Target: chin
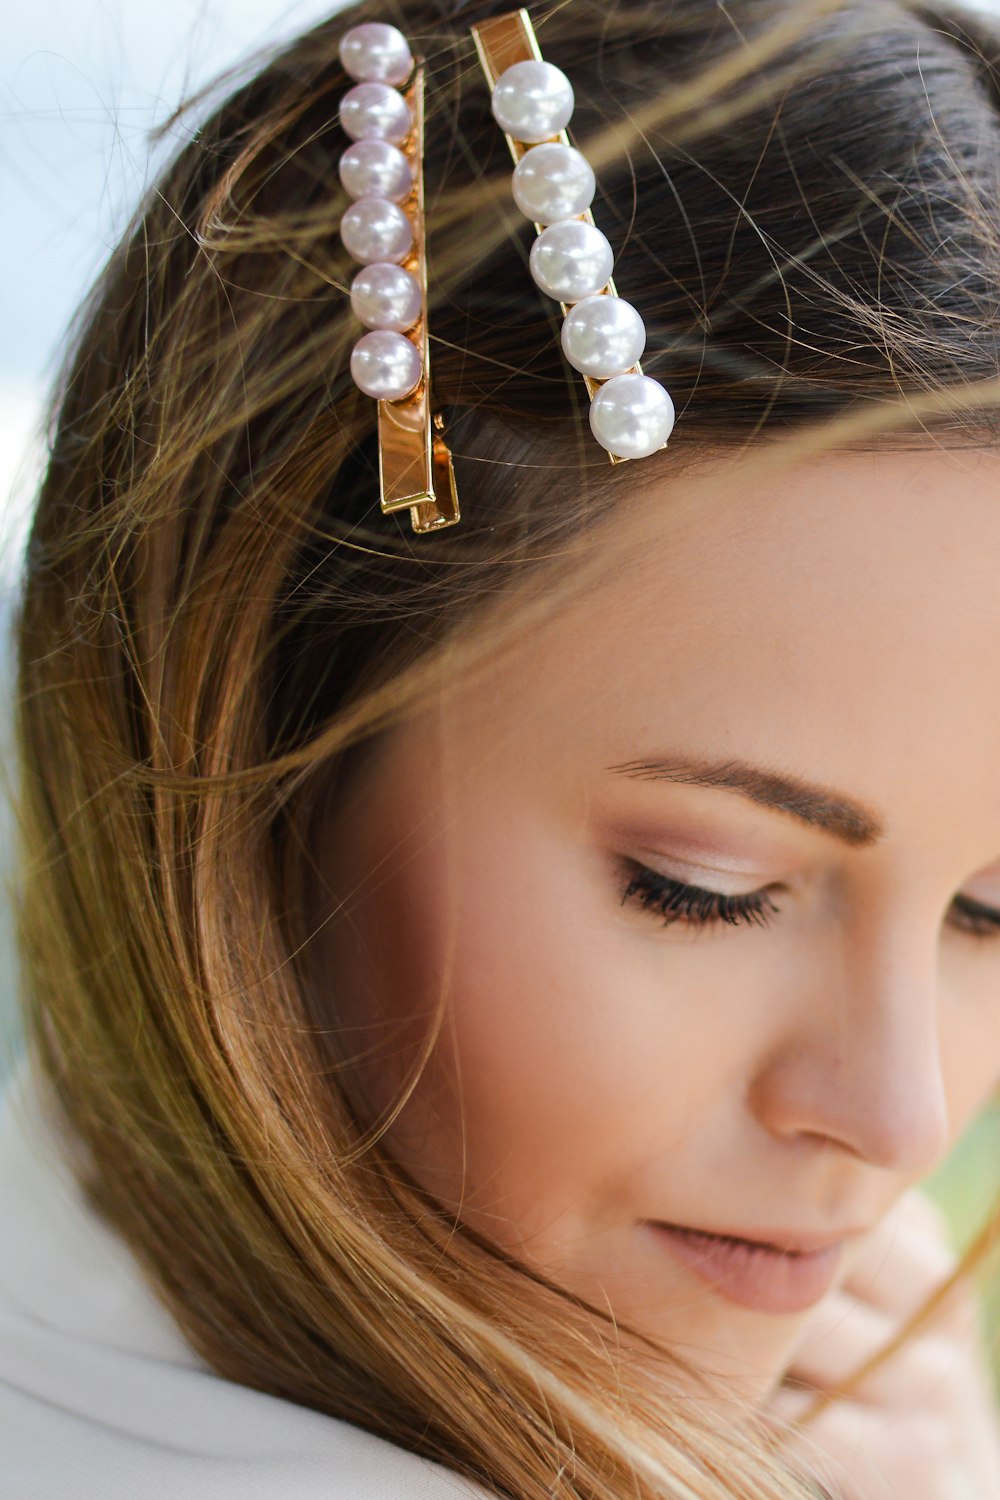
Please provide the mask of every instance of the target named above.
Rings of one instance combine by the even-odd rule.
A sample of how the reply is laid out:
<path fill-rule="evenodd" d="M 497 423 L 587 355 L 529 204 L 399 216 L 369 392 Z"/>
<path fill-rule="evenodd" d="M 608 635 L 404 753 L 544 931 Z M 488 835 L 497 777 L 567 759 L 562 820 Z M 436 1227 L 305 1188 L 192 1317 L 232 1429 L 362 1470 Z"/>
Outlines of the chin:
<path fill-rule="evenodd" d="M 644 1253 L 640 1272 L 633 1263 L 633 1276 L 627 1277 L 620 1261 L 612 1275 L 597 1274 L 576 1280 L 575 1290 L 599 1307 L 612 1307 L 617 1321 L 643 1333 L 690 1370 L 693 1387 L 697 1385 L 700 1402 L 706 1399 L 704 1382 L 707 1378 L 717 1400 L 733 1415 L 735 1402 L 739 1407 L 764 1403 L 780 1383 L 806 1325 L 829 1290 L 843 1279 L 845 1267 L 840 1265 L 832 1283 L 823 1278 L 822 1294 L 800 1298 L 795 1311 L 776 1311 L 738 1301 L 670 1257 L 666 1271 L 663 1262 L 654 1265 Z M 640 1360 L 676 1388 L 677 1368 L 672 1357 L 662 1364 L 640 1351 Z"/>
<path fill-rule="evenodd" d="M 717 1400 L 732 1414 L 732 1404 L 757 1406 L 764 1403 L 780 1384 L 808 1318 L 806 1314 L 776 1316 L 722 1308 L 715 1319 L 687 1320 L 684 1329 L 669 1321 L 647 1331 L 672 1354 L 679 1356 L 691 1369 L 693 1378 L 705 1393 L 701 1382 L 706 1379 L 714 1389 Z"/>

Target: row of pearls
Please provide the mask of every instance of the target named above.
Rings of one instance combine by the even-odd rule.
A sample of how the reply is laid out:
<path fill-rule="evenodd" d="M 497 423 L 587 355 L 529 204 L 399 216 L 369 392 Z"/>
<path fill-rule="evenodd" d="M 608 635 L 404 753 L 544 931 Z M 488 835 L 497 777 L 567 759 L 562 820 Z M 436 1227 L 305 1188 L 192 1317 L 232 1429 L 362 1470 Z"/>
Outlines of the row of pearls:
<path fill-rule="evenodd" d="M 339 166 L 340 183 L 353 201 L 341 219 L 340 232 L 345 249 L 362 267 L 351 283 L 350 296 L 353 313 L 369 331 L 356 342 L 350 360 L 351 377 L 365 394 L 380 400 L 401 400 L 414 393 L 423 373 L 422 353 L 405 333 L 419 322 L 422 311 L 422 289 L 415 276 L 401 265 L 414 247 L 414 226 L 401 205 L 415 188 L 409 159 L 401 148 L 414 124 L 408 103 L 397 87 L 408 78 L 415 64 L 407 40 L 396 27 L 382 23 L 362 23 L 346 31 L 339 44 L 340 64 L 356 83 L 340 100 L 340 124 L 353 143 L 341 155 Z"/>
<path fill-rule="evenodd" d="M 674 423 L 674 403 L 660 383 L 634 370 L 645 348 L 646 333 L 642 318 L 633 306 L 608 290 L 613 268 L 613 251 L 605 235 L 594 225 L 589 211 L 597 188 L 593 170 L 578 149 L 553 138 L 563 132 L 571 119 L 575 101 L 569 78 L 554 65 L 535 59 L 514 63 L 497 78 L 491 97 L 493 117 L 509 137 L 527 149 L 518 158 L 511 187 L 517 207 L 540 228 L 529 255 L 529 272 L 541 292 L 569 306 L 562 326 L 561 345 L 568 362 L 589 379 L 603 381 L 590 402 L 590 426 L 597 441 L 616 458 L 642 458 L 665 446 Z"/>

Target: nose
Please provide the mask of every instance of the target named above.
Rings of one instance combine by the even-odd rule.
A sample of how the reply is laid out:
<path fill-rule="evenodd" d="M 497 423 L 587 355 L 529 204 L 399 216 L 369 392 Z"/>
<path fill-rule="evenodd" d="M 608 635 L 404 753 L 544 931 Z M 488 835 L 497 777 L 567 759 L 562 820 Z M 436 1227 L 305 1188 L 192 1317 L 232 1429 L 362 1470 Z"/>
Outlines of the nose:
<path fill-rule="evenodd" d="M 939 987 L 933 953 L 921 962 L 912 944 L 905 955 L 857 942 L 849 947 L 846 941 L 809 986 L 808 1005 L 799 990 L 798 1004 L 788 1009 L 789 1021 L 751 1082 L 750 1105 L 759 1122 L 776 1136 L 820 1138 L 878 1167 L 909 1176 L 922 1176 L 940 1162 L 950 1143 L 949 1111 L 941 1056 Z"/>

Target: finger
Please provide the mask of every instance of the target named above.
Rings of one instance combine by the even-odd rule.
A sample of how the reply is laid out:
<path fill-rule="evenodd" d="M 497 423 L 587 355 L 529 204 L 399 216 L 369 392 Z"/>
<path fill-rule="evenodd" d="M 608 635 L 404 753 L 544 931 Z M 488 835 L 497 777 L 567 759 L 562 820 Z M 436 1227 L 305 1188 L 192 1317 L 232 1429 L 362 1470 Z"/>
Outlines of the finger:
<path fill-rule="evenodd" d="M 779 1434 L 785 1433 L 787 1429 L 794 1427 L 806 1417 L 815 1400 L 815 1392 L 781 1384 L 770 1396 L 762 1412 L 762 1416 L 770 1427 Z"/>
<path fill-rule="evenodd" d="M 952 1460 L 953 1441 L 946 1424 L 936 1419 L 904 1412 L 892 1414 L 845 1400 L 830 1407 L 800 1431 L 790 1432 L 780 1444 L 780 1453 L 793 1468 L 822 1484 L 825 1490 L 843 1500 L 937 1500 L 944 1495 L 973 1493 L 967 1490 L 942 1489 L 941 1476 Z"/>
<path fill-rule="evenodd" d="M 914 1336 L 855 1383 L 857 1372 L 887 1346 L 896 1326 L 880 1312 L 841 1292 L 831 1296 L 795 1351 L 785 1377 L 812 1392 L 829 1393 L 849 1389 L 852 1400 L 873 1406 L 919 1409 L 929 1404 L 943 1408 L 958 1400 L 957 1393 L 966 1386 L 975 1363 L 976 1345 L 935 1332 Z"/>
<path fill-rule="evenodd" d="M 919 1305 L 927 1293 L 949 1276 L 955 1268 L 957 1259 L 950 1245 L 943 1219 L 927 1198 L 915 1191 L 904 1195 L 857 1248 L 844 1284 L 861 1295 L 869 1288 L 868 1300 L 897 1316 L 905 1316 Z"/>
<path fill-rule="evenodd" d="M 817 1310 L 793 1351 L 786 1377 L 819 1391 L 837 1390 L 845 1385 L 858 1367 L 876 1354 L 892 1337 L 896 1326 L 883 1313 L 844 1291 L 835 1291 L 828 1296 Z M 872 1398 L 878 1399 L 878 1385 Z"/>
<path fill-rule="evenodd" d="M 921 1310 L 929 1298 L 945 1284 L 957 1268 L 958 1259 L 947 1240 L 942 1219 L 933 1206 L 920 1195 L 911 1192 L 879 1226 L 861 1248 L 844 1281 L 844 1289 L 901 1324 Z M 935 1326 L 966 1335 L 976 1323 L 976 1299 L 970 1286 L 960 1280 L 934 1314 Z"/>

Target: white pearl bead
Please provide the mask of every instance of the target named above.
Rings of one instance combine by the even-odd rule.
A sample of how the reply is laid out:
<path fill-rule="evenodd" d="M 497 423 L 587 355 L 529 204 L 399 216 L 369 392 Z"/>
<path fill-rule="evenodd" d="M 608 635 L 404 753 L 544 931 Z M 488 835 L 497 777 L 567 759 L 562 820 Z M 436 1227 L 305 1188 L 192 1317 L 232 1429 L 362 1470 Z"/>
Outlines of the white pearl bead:
<path fill-rule="evenodd" d="M 339 44 L 339 55 L 342 66 L 349 76 L 360 81 L 379 81 L 394 85 L 401 83 L 408 77 L 413 65 L 413 59 L 406 39 L 395 26 L 375 22 L 359 24 L 345 32 Z"/>
<path fill-rule="evenodd" d="M 386 263 L 373 263 L 360 270 L 352 281 L 350 292 L 352 309 L 356 317 L 368 328 L 402 332 L 412 327 L 420 318 L 422 307 L 421 288 L 415 277 L 396 264 Z"/>
<path fill-rule="evenodd" d="M 513 195 L 518 208 L 530 219 L 543 225 L 578 216 L 589 208 L 593 200 L 596 187 L 594 172 L 585 158 L 578 150 L 558 142 L 547 142 L 533 147 L 524 154 L 514 169 L 512 181 Z"/>
<path fill-rule="evenodd" d="M 400 400 L 413 392 L 419 382 L 422 372 L 422 360 L 414 344 L 400 332 L 380 330 L 364 334 L 353 347 L 350 363 L 351 375 L 357 385 L 365 394 L 380 400 Z"/>
<path fill-rule="evenodd" d="M 409 107 L 401 94 L 389 85 L 378 82 L 361 82 L 343 94 L 340 104 L 340 123 L 346 134 L 354 140 L 381 139 L 397 144 L 410 133 L 412 122 Z"/>
<path fill-rule="evenodd" d="M 376 261 L 399 262 L 409 253 L 413 242 L 413 231 L 409 218 L 396 204 L 382 198 L 361 198 L 349 207 L 341 219 L 340 232 L 344 246 L 354 259 L 366 265 Z"/>
<path fill-rule="evenodd" d="M 495 119 L 504 131 L 518 141 L 528 143 L 540 142 L 559 133 L 569 123 L 574 107 L 574 94 L 569 80 L 561 70 L 544 61 L 528 60 L 513 64 L 501 74 L 492 92 L 492 111 Z"/>
<path fill-rule="evenodd" d="M 607 450 L 616 456 L 627 459 L 642 458 L 663 447 L 673 427 L 675 414 L 672 399 L 660 384 L 647 376 L 635 374 L 620 374 L 607 381 L 595 394 L 590 406 L 590 427 L 597 441 Z"/>
<path fill-rule="evenodd" d="M 594 226 L 584 221 L 573 219 L 554 224 L 543 230 L 535 239 L 529 255 L 530 272 L 537 286 L 548 295 L 566 303 L 574 303 L 599 292 L 606 286 L 613 269 L 613 253 L 607 238 Z"/>
<path fill-rule="evenodd" d="M 563 351 L 569 363 L 580 372 L 595 378 L 605 378 L 625 372 L 637 363 L 645 349 L 646 333 L 641 316 L 631 304 L 615 295 L 596 295 L 583 300 L 570 309 L 562 325 L 561 342 Z"/>
<path fill-rule="evenodd" d="M 342 153 L 339 164 L 340 181 L 351 198 L 358 198 L 372 196 L 398 201 L 408 195 L 413 185 L 411 168 L 405 154 L 387 141 L 378 139 L 364 139 L 355 142 Z"/>

